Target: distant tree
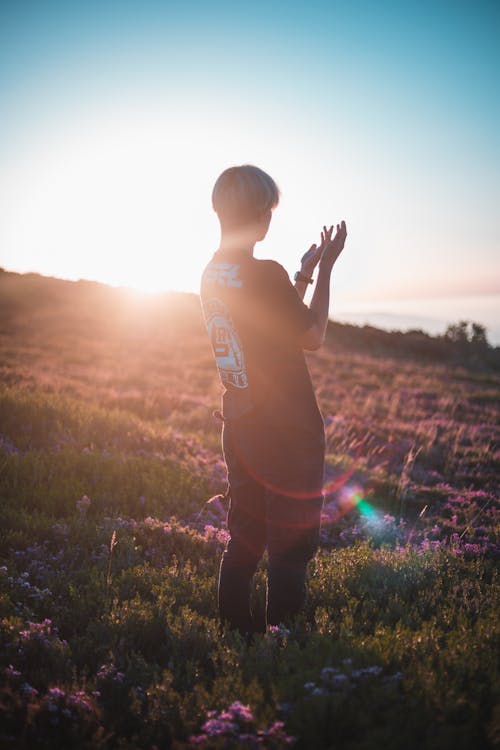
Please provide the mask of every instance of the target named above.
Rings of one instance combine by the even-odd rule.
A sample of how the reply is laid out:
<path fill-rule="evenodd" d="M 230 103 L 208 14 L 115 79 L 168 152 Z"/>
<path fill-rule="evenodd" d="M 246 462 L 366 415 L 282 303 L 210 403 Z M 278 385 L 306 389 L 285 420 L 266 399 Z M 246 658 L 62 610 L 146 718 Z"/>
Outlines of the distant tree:
<path fill-rule="evenodd" d="M 463 345 L 469 343 L 468 328 L 468 321 L 462 320 L 455 324 L 452 324 L 447 327 L 445 334 L 445 338 L 450 341 L 454 343 Z"/>
<path fill-rule="evenodd" d="M 487 339 L 487 334 L 486 329 L 483 325 L 473 322 L 471 328 L 472 326 L 472 331 L 470 340 L 472 344 L 481 347 L 489 347 L 489 343 Z"/>
<path fill-rule="evenodd" d="M 464 353 L 468 352 L 471 353 L 480 354 L 490 348 L 487 336 L 486 328 L 481 324 L 474 322 L 462 320 L 457 323 L 448 326 L 444 335 L 444 339 L 454 344 Z"/>

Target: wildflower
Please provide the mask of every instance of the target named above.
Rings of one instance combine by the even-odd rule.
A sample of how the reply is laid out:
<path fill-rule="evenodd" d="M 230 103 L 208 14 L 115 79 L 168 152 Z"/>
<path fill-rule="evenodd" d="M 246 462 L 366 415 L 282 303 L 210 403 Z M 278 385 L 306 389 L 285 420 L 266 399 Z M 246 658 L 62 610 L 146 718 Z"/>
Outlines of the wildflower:
<path fill-rule="evenodd" d="M 360 670 L 363 675 L 366 675 L 377 676 L 383 671 L 381 666 L 373 666 L 372 667 L 368 667 L 361 670 Z"/>
<path fill-rule="evenodd" d="M 124 682 L 125 677 L 124 673 L 118 671 L 114 664 L 102 664 L 97 673 L 97 678 L 102 681 L 112 681 L 120 684 Z"/>
<path fill-rule="evenodd" d="M 206 743 L 208 738 L 206 734 L 200 734 L 198 735 L 192 735 L 190 736 L 188 741 L 190 746 L 197 746 L 197 745 L 201 746 Z"/>
<path fill-rule="evenodd" d="M 67 536 L 69 532 L 68 526 L 66 524 L 62 523 L 56 523 L 52 525 L 52 527 L 53 531 L 57 534 L 59 534 L 63 536 Z"/>
<path fill-rule="evenodd" d="M 290 745 L 295 743 L 295 738 L 287 735 L 285 731 L 285 726 L 283 722 L 279 721 L 275 721 L 268 730 L 265 730 L 261 733 L 263 737 L 268 737 L 285 743 Z"/>
<path fill-rule="evenodd" d="M 69 704 L 78 709 L 82 709 L 85 711 L 92 711 L 92 705 L 89 697 L 85 691 L 77 691 L 77 692 L 69 696 Z"/>
<path fill-rule="evenodd" d="M 243 704 L 239 701 L 236 701 L 231 704 L 229 708 L 229 712 L 233 717 L 242 721 L 246 721 L 250 722 L 254 720 L 254 718 L 249 706 Z"/>
<path fill-rule="evenodd" d="M 21 686 L 20 688 L 21 692 L 28 696 L 33 697 L 34 697 L 38 694 L 38 690 L 32 686 L 27 682 L 24 682 Z"/>
<path fill-rule="evenodd" d="M 57 687 L 54 687 L 49 689 L 48 694 L 50 698 L 57 699 L 61 699 L 65 698 L 66 694 L 65 691 Z"/>
<path fill-rule="evenodd" d="M 400 681 L 403 677 L 403 673 L 401 672 L 397 672 L 392 675 L 387 676 L 386 681 L 391 682 L 395 682 Z"/>
<path fill-rule="evenodd" d="M 272 747 L 285 745 L 294 743 L 295 738 L 288 736 L 285 731 L 283 722 L 279 721 L 274 722 L 269 728 L 256 730 L 252 725 L 255 720 L 249 706 L 235 700 L 227 710 L 219 712 L 213 711 L 207 712 L 207 719 L 202 726 L 202 733 L 189 737 L 189 746 L 197 746 L 207 748 L 217 746 L 225 747 L 242 746 L 252 748 L 267 746 L 266 739 L 270 740 Z"/>
<path fill-rule="evenodd" d="M 20 676 L 21 676 L 21 672 L 20 672 L 14 668 L 12 664 L 9 664 L 5 669 L 5 674 L 9 677 L 16 678 Z"/>
<path fill-rule="evenodd" d="M 143 523 L 147 528 L 151 528 L 151 529 L 163 527 L 163 523 L 160 519 L 150 516 L 149 516 L 144 519 Z"/>
<path fill-rule="evenodd" d="M 329 683 L 331 687 L 336 689 L 340 689 L 350 684 L 349 678 L 345 673 L 341 673 L 334 675 L 331 679 Z"/>
<path fill-rule="evenodd" d="M 278 638 L 285 639 L 289 637 L 291 632 L 290 629 L 286 628 L 282 623 L 276 626 L 272 625 L 268 628 L 270 634 Z"/>
<path fill-rule="evenodd" d="M 214 541 L 221 544 L 225 545 L 229 540 L 230 536 L 227 530 L 218 528 L 211 524 L 206 524 L 204 527 L 204 531 L 203 535 L 206 541 Z"/>
<path fill-rule="evenodd" d="M 83 495 L 80 499 L 76 501 L 76 507 L 80 514 L 84 515 L 88 509 L 91 503 L 90 499 L 87 495 Z"/>
<path fill-rule="evenodd" d="M 216 718 L 211 718 L 202 725 L 203 730 L 207 735 L 212 737 L 221 735 L 230 734 L 238 730 L 238 726 L 237 724 L 226 719 Z"/>
<path fill-rule="evenodd" d="M 327 693 L 327 691 L 323 688 L 319 687 L 315 687 L 312 691 L 312 695 L 317 696 L 322 695 L 326 695 Z"/>
<path fill-rule="evenodd" d="M 43 643 L 48 643 L 51 638 L 57 638 L 57 628 L 52 628 L 52 621 L 47 618 L 40 623 L 28 622 L 28 628 L 19 632 L 19 637 L 21 641 L 39 641 Z"/>
<path fill-rule="evenodd" d="M 21 452 L 8 437 L 4 435 L 0 435 L 0 448 L 6 453 L 12 455 L 20 454 Z"/>

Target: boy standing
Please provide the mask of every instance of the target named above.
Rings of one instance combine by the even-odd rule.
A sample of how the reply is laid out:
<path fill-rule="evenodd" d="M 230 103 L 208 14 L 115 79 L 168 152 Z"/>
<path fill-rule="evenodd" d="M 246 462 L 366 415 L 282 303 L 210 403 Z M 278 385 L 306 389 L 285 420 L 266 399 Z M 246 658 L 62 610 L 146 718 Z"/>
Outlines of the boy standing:
<path fill-rule="evenodd" d="M 222 443 L 228 474 L 230 502 L 228 517 L 229 540 L 221 561 L 218 591 L 220 620 L 248 635 L 265 629 L 265 623 L 255 621 L 250 605 L 251 584 L 257 565 L 267 547 L 268 555 L 267 625 L 277 625 L 296 615 L 304 602 L 306 567 L 318 547 L 324 462 L 324 427 L 302 350 L 317 350 L 324 340 L 328 319 L 330 275 L 334 264 L 344 246 L 347 231 L 344 222 L 337 226 L 336 235 L 332 238 L 333 227 L 323 229 L 320 247 L 313 245 L 304 256 L 293 287 L 284 268 L 273 260 L 258 260 L 253 257 L 255 243 L 265 238 L 280 192 L 271 177 L 253 165 L 228 168 L 218 177 L 211 198 L 221 226 L 221 244 L 203 273 L 200 298 L 224 393 L 222 399 L 223 428 Z M 309 308 L 302 301 L 314 269 L 319 263 L 319 272 Z"/>

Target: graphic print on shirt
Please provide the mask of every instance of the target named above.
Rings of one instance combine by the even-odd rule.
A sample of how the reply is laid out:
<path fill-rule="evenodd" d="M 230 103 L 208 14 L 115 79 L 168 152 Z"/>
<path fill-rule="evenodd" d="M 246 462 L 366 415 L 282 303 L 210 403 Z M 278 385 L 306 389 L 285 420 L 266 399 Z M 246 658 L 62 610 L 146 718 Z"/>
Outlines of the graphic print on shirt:
<path fill-rule="evenodd" d="M 205 272 L 205 283 L 216 283 L 222 286 L 240 288 L 243 284 L 238 275 L 239 269 L 239 264 L 232 264 L 225 262 L 212 262 L 207 268 Z"/>
<path fill-rule="evenodd" d="M 217 298 L 211 298 L 204 303 L 204 311 L 208 332 L 214 353 L 221 381 L 225 386 L 230 385 L 237 388 L 244 389 L 248 387 L 248 382 L 243 351 L 239 337 L 234 326 L 229 312 L 224 302 Z"/>

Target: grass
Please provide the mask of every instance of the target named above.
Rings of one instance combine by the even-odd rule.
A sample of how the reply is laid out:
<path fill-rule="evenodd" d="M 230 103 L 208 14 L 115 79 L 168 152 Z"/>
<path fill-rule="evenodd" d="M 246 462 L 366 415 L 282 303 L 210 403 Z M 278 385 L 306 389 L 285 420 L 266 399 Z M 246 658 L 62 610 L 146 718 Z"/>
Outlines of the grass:
<path fill-rule="evenodd" d="M 140 303 L 113 289 L 9 275 L 3 306 L 0 417 L 0 746 L 7 748 L 113 748 L 131 750 L 174 748 L 296 748 L 362 750 L 385 748 L 494 748 L 500 745 L 499 676 L 498 484 L 500 379 L 497 374 L 363 355 L 329 346 L 308 358 L 326 423 L 328 463 L 325 505 L 321 547 L 309 569 L 309 596 L 304 613 L 291 625 L 267 631 L 249 646 L 235 633 L 220 634 L 216 606 L 216 575 L 226 537 L 224 507 L 220 500 L 206 501 L 225 487 L 217 423 L 210 417 L 220 393 L 195 297 L 181 296 Z M 255 606 L 265 606 L 265 559 L 255 577 Z"/>

